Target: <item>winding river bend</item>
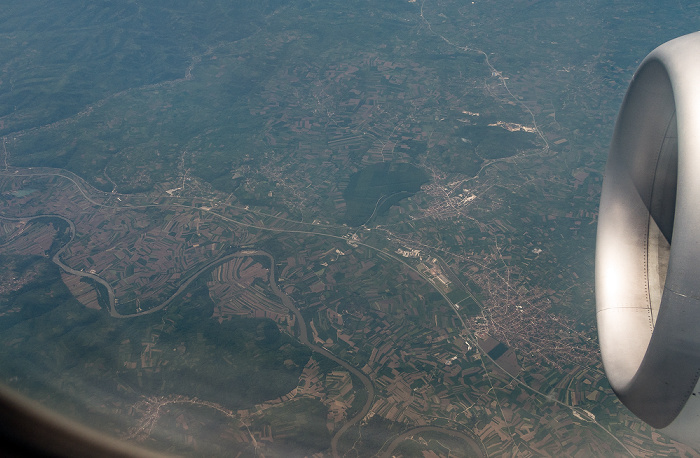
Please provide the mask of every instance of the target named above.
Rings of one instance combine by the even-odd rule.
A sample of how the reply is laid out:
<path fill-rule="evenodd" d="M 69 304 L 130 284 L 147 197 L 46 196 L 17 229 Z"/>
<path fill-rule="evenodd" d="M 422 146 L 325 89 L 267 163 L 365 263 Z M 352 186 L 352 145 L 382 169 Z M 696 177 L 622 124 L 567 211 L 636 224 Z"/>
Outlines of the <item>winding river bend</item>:
<path fill-rule="evenodd" d="M 69 219 L 59 215 L 51 214 L 46 214 L 29 217 L 14 218 L 10 217 L 0 216 L 0 219 L 9 221 L 26 222 L 33 220 L 50 218 L 59 219 L 67 223 L 69 227 L 71 235 L 70 240 L 61 247 L 52 257 L 52 261 L 65 271 L 71 274 L 91 279 L 99 283 L 105 287 L 108 293 L 108 297 L 110 308 L 110 315 L 114 317 L 122 317 L 116 312 L 115 305 L 115 297 L 114 290 L 110 284 L 100 277 L 94 274 L 74 269 L 63 263 L 60 258 L 63 253 L 74 239 L 76 232 L 74 223 Z"/>
<path fill-rule="evenodd" d="M 52 256 L 52 261 L 67 273 L 91 279 L 104 286 L 108 294 L 109 312 L 112 317 L 121 319 L 132 318 L 156 312 L 165 308 L 187 289 L 190 284 L 211 268 L 235 258 L 246 257 L 266 257 L 270 264 L 270 272 L 269 281 L 271 290 L 294 316 L 298 327 L 298 338 L 301 343 L 313 351 L 330 359 L 354 375 L 363 385 L 368 394 L 367 399 L 361 409 L 340 428 L 333 436 L 331 442 L 331 449 L 334 457 L 339 457 L 338 444 L 341 437 L 351 428 L 362 420 L 369 413 L 375 397 L 375 389 L 373 383 L 367 375 L 326 349 L 309 341 L 306 324 L 302 315 L 292 299 L 279 288 L 275 271 L 276 265 L 274 257 L 270 253 L 260 250 L 242 250 L 213 260 L 200 268 L 185 280 L 170 297 L 157 306 L 144 311 L 132 314 L 122 314 L 117 311 L 114 289 L 107 281 L 95 274 L 74 269 L 67 265 L 61 260 L 61 256 L 75 237 L 76 233 L 75 224 L 69 219 L 59 215 L 50 214 L 16 218 L 0 216 L 2 220 L 27 222 L 31 220 L 53 218 L 62 220 L 67 224 L 70 230 L 70 239 Z M 388 447 L 380 456 L 385 457 L 391 456 L 391 452 L 403 441 L 414 435 L 426 432 L 438 432 L 449 435 L 462 440 L 471 447 L 475 455 L 481 455 L 485 452 L 474 439 L 468 435 L 460 432 L 444 428 L 431 426 L 424 426 L 409 430 L 394 438 Z"/>
<path fill-rule="evenodd" d="M 355 367 L 333 354 L 328 350 L 309 341 L 306 324 L 299 310 L 290 297 L 280 290 L 276 280 L 275 259 L 271 254 L 261 250 L 242 250 L 214 260 L 200 268 L 185 281 L 180 286 L 170 297 L 157 306 L 144 311 L 132 314 L 120 314 L 116 309 L 116 303 L 114 289 L 107 281 L 95 274 L 74 269 L 62 262 L 61 256 L 76 236 L 75 224 L 71 220 L 59 215 L 47 214 L 29 217 L 13 218 L 0 216 L 0 219 L 11 221 L 22 221 L 26 222 L 37 219 L 56 218 L 68 223 L 70 231 L 70 239 L 52 256 L 52 261 L 63 270 L 71 274 L 92 279 L 105 287 L 108 293 L 109 312 L 112 317 L 122 319 L 135 317 L 156 312 L 165 308 L 182 293 L 186 290 L 189 285 L 201 275 L 213 267 L 234 258 L 260 256 L 268 258 L 270 265 L 270 286 L 272 291 L 295 317 L 298 328 L 298 337 L 301 343 L 310 349 L 334 361 L 360 380 L 368 394 L 367 399 L 358 413 L 347 421 L 332 437 L 331 446 L 334 458 L 340 456 L 337 449 L 339 440 L 351 427 L 363 419 L 368 413 L 373 403 L 375 395 L 375 389 L 369 377 Z"/>
<path fill-rule="evenodd" d="M 350 419 L 336 432 L 331 441 L 332 452 L 334 457 L 339 457 L 337 448 L 339 439 L 354 425 L 364 418 L 369 411 L 374 401 L 375 393 L 374 387 L 370 379 L 362 372 L 350 364 L 334 355 L 324 348 L 311 343 L 308 339 L 306 324 L 300 312 L 293 302 L 292 299 L 280 290 L 276 282 L 275 267 L 275 260 L 269 253 L 261 251 L 253 251 L 254 255 L 260 255 L 268 257 L 270 261 L 270 286 L 274 293 L 280 298 L 283 303 L 294 315 L 299 326 L 299 339 L 302 344 L 339 364 L 358 378 L 363 384 L 368 394 L 367 399 L 361 410 L 355 416 Z M 240 252 L 242 256 L 248 252 Z M 246 254 L 247 257 L 252 254 Z"/>

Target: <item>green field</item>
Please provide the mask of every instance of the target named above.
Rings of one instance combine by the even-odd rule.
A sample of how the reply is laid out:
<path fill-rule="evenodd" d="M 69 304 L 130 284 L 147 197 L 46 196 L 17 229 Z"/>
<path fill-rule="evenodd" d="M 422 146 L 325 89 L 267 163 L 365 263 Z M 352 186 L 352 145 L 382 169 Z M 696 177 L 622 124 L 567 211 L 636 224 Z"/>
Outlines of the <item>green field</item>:
<path fill-rule="evenodd" d="M 393 163 L 385 162 L 372 165 L 364 168 L 350 176 L 348 185 L 343 194 L 347 205 L 345 219 L 349 226 L 357 226 L 369 223 L 373 217 L 385 214 L 392 206 L 416 193 L 424 183 L 428 182 L 428 177 L 424 171 L 408 163 Z"/>

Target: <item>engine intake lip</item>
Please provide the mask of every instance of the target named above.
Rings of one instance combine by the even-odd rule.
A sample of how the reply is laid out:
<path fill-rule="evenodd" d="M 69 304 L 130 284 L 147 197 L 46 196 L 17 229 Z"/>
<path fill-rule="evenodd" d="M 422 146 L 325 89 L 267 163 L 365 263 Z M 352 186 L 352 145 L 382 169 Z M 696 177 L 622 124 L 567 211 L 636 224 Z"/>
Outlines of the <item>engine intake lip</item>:
<path fill-rule="evenodd" d="M 601 198 L 596 249 L 596 301 L 598 329 L 604 367 L 613 390 L 630 410 L 653 427 L 663 428 L 675 421 L 695 394 L 700 369 L 700 31 L 671 41 L 652 51 L 641 64 L 630 85 L 617 118 L 606 169 Z M 660 231 L 670 244 L 665 282 L 659 280 L 655 271 L 656 253 L 650 252 L 655 230 Z"/>

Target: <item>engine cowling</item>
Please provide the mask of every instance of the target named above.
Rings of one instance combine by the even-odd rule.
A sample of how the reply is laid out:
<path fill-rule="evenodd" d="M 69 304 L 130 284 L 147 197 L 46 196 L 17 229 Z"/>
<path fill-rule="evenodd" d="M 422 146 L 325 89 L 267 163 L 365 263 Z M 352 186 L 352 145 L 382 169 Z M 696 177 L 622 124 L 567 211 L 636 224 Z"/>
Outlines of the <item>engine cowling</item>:
<path fill-rule="evenodd" d="M 604 178 L 599 215 L 596 252 L 596 302 L 599 337 L 604 367 L 612 388 L 625 406 L 645 422 L 694 447 L 700 447 L 700 257 L 700 31 L 667 42 L 650 53 L 640 65 L 630 85 L 617 118 Z"/>

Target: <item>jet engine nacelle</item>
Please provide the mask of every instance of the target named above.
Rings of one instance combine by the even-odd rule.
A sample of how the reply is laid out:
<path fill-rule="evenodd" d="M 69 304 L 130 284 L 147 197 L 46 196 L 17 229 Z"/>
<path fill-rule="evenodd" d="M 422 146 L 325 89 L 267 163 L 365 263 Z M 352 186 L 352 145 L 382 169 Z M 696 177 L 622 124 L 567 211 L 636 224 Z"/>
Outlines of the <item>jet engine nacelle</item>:
<path fill-rule="evenodd" d="M 604 178 L 600 207 L 596 251 L 596 302 L 599 337 L 603 362 L 610 384 L 621 401 L 642 420 L 693 447 L 700 448 L 700 252 L 700 31 L 667 42 L 650 53 L 641 64 L 630 85 L 617 118 Z"/>

